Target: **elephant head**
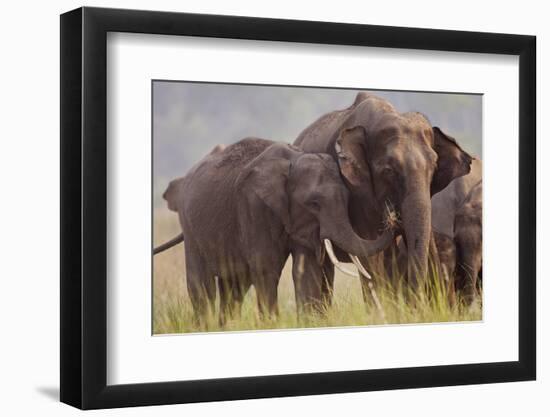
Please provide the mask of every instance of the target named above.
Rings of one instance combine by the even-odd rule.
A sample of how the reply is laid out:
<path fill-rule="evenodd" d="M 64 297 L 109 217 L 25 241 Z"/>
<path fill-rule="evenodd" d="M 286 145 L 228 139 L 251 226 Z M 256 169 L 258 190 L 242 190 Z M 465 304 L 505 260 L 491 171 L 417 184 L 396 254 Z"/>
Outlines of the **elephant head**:
<path fill-rule="evenodd" d="M 367 96 L 367 99 L 357 104 L 353 114 L 336 134 L 335 151 L 341 172 L 352 192 L 360 198 L 374 201 L 379 214 L 387 204 L 396 211 L 401 221 L 403 234 L 408 250 L 408 274 L 411 284 L 416 285 L 417 276 L 425 276 L 428 268 L 428 254 L 431 235 L 431 196 L 445 188 L 453 179 L 468 174 L 472 157 L 461 148 L 454 139 L 437 127 L 432 127 L 426 117 L 417 112 L 400 114 L 386 101 L 374 96 Z"/>
<path fill-rule="evenodd" d="M 319 258 L 323 257 L 325 247 L 332 261 L 341 269 L 343 268 L 336 263 L 336 258 L 332 252 L 332 242 L 349 254 L 359 269 L 364 271 L 356 256 L 371 256 L 387 248 L 393 239 L 393 231 L 386 231 L 375 240 L 364 240 L 353 229 L 348 214 L 349 192 L 339 173 L 338 165 L 329 154 L 302 154 L 292 163 L 288 183 L 288 190 L 290 198 L 291 226 L 291 238 L 302 246 L 307 247 L 316 253 Z"/>
<path fill-rule="evenodd" d="M 387 231 L 375 240 L 363 240 L 352 228 L 348 214 L 348 205 L 349 193 L 339 173 L 338 165 L 329 154 L 307 154 L 290 145 L 277 143 L 269 147 L 251 162 L 237 180 L 238 188 L 248 196 L 252 194 L 271 210 L 280 221 L 292 241 L 310 249 L 316 255 L 319 261 L 324 257 L 326 247 L 331 252 L 331 241 L 351 255 L 358 268 L 362 268 L 356 259 L 357 256 L 370 256 L 383 250 L 393 241 L 393 231 Z M 336 258 L 331 255 L 331 260 L 337 264 Z"/>

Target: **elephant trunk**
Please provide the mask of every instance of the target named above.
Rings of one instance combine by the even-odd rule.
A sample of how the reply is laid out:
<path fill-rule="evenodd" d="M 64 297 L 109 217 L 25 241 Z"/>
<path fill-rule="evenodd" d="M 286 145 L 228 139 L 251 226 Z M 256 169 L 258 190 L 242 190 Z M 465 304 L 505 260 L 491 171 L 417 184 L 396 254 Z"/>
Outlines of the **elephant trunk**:
<path fill-rule="evenodd" d="M 431 210 L 430 195 L 428 191 L 416 191 L 415 193 L 407 195 L 404 200 L 401 207 L 401 214 L 403 226 L 408 252 L 408 266 L 407 271 L 409 282 L 412 287 L 416 287 L 418 280 L 426 277 L 428 269 L 428 258 L 431 229 Z"/>
<path fill-rule="evenodd" d="M 335 222 L 332 218 L 330 223 L 324 223 L 332 225 L 328 231 L 325 227 L 321 227 L 321 240 L 325 239 L 329 239 L 341 249 L 351 255 L 366 257 L 372 256 L 386 249 L 393 242 L 393 232 L 388 230 L 383 233 L 374 240 L 369 240 L 363 239 L 355 232 L 346 216 L 340 222 Z"/>

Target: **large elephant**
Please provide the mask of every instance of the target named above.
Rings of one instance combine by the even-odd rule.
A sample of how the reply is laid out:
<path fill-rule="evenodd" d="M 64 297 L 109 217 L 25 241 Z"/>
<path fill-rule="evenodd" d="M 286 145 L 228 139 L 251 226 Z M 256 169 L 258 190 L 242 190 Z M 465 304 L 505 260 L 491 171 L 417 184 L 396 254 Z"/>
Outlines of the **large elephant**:
<path fill-rule="evenodd" d="M 345 109 L 331 112 L 321 117 L 302 132 L 294 143 L 305 151 L 329 153 L 338 164 L 340 171 L 350 192 L 349 214 L 353 228 L 364 238 L 375 237 L 382 224 L 384 208 L 388 205 L 397 211 L 402 224 L 403 237 L 408 249 L 407 270 L 410 284 L 414 287 L 418 278 L 427 275 L 429 247 L 436 247 L 431 238 L 431 197 L 443 189 L 454 179 L 469 173 L 472 158 L 449 136 L 437 127 L 433 127 L 424 115 L 416 112 L 400 113 L 388 101 L 366 92 L 360 92 L 351 106 Z M 338 252 L 339 257 L 345 258 L 345 254 Z"/>
<path fill-rule="evenodd" d="M 347 253 L 359 256 L 368 256 L 383 250 L 393 239 L 393 232 L 386 231 L 374 240 L 364 240 L 354 233 L 347 214 L 349 192 L 340 178 L 337 164 L 329 155 L 304 153 L 294 146 L 256 138 L 246 138 L 221 151 L 209 154 L 194 166 L 185 176 L 171 183 L 165 195 L 169 208 L 178 212 L 185 240 L 187 287 L 197 318 L 201 319 L 216 299 L 216 276 L 220 295 L 220 320 L 223 324 L 228 315 L 238 314 L 243 298 L 252 284 L 256 290 L 259 310 L 262 314 L 277 315 L 277 288 L 282 268 L 291 252 L 294 260 L 293 274 L 299 311 L 310 308 L 319 308 L 328 297 L 327 292 L 333 276 L 322 272 L 328 269 L 332 256 L 325 256 L 325 246 L 329 252 L 332 242 Z"/>

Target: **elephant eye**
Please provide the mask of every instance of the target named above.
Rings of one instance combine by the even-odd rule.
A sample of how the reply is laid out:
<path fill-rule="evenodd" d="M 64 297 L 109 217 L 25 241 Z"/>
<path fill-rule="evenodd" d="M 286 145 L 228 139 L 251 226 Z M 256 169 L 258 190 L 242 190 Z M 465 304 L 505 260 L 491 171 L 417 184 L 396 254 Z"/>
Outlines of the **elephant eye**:
<path fill-rule="evenodd" d="M 386 177 L 392 177 L 394 174 L 394 170 L 390 167 L 384 167 L 382 170 L 382 175 Z"/>
<path fill-rule="evenodd" d="M 311 199 L 306 203 L 308 207 L 309 208 L 317 211 L 320 210 L 320 204 L 318 200 L 316 199 Z"/>

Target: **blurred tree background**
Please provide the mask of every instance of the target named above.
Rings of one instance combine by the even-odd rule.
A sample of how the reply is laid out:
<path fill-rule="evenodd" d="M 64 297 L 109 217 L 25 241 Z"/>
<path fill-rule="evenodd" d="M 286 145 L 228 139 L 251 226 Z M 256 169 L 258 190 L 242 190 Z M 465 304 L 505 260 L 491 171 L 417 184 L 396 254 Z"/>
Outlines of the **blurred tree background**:
<path fill-rule="evenodd" d="M 161 196 L 171 179 L 184 175 L 193 164 L 199 160 L 217 144 L 230 144 L 248 136 L 253 136 L 292 143 L 302 130 L 324 113 L 349 107 L 359 90 L 298 87 L 288 87 L 163 81 L 153 81 L 153 196 L 155 208 L 163 204 Z M 438 93 L 372 90 L 373 93 L 388 100 L 401 112 L 416 111 L 424 113 L 434 126 L 438 126 L 455 138 L 468 151 L 481 158 L 482 154 L 482 94 Z"/>

